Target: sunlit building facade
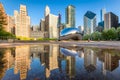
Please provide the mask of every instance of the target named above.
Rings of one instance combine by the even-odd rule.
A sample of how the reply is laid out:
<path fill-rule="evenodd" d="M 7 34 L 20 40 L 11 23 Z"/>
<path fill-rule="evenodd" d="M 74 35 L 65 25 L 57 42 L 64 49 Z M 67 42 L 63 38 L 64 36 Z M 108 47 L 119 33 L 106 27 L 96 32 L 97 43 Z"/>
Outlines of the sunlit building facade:
<path fill-rule="evenodd" d="M 8 21 L 7 28 L 7 32 L 9 32 L 13 34 L 15 34 L 15 25 L 14 21 L 15 23 L 14 18 L 15 17 L 7 15 L 7 23 Z"/>
<path fill-rule="evenodd" d="M 66 12 L 66 28 L 75 27 L 75 7 L 73 5 L 69 5 L 68 7 L 67 5 Z"/>
<path fill-rule="evenodd" d="M 118 16 L 111 12 L 107 13 L 106 13 L 104 17 L 104 29 L 107 30 L 113 28 L 111 27 L 117 28 L 118 27 L 118 23 L 119 19 L 118 21 Z"/>
<path fill-rule="evenodd" d="M 46 34 L 48 35 L 44 37 L 51 38 L 58 38 L 58 26 L 57 28 L 58 24 L 58 16 L 51 14 L 50 14 L 46 16 L 45 19 L 45 28 L 46 26 L 45 31 L 49 32 Z"/>
<path fill-rule="evenodd" d="M 25 5 L 20 5 L 20 14 L 19 12 L 15 10 L 14 12 L 15 22 L 15 32 L 16 36 L 18 36 L 29 37 L 30 35 L 30 17 L 28 15 L 27 10 Z"/>
<path fill-rule="evenodd" d="M 96 14 L 90 11 L 87 11 L 85 15 L 84 16 L 84 34 L 90 34 L 94 32 L 96 27 Z"/>

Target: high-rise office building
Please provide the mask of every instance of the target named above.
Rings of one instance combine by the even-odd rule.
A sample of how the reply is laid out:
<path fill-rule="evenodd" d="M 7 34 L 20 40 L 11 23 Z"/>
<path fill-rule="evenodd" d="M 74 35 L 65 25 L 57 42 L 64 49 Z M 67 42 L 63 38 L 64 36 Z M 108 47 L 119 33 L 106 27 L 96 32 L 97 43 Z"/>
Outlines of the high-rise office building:
<path fill-rule="evenodd" d="M 84 16 L 84 34 L 90 34 L 94 32 L 96 27 L 96 14 L 90 11 L 87 11 Z"/>
<path fill-rule="evenodd" d="M 45 19 L 41 19 L 40 22 L 40 29 L 41 31 L 45 31 Z"/>
<path fill-rule="evenodd" d="M 30 18 L 27 13 L 27 10 L 25 5 L 20 5 L 20 13 L 17 13 L 19 12 L 15 10 L 14 12 L 15 24 L 16 25 L 15 28 L 16 26 L 15 32 L 17 37 L 18 36 L 29 37 L 30 35 Z"/>
<path fill-rule="evenodd" d="M 14 34 L 15 34 L 15 28 L 14 17 L 12 16 L 7 15 L 7 24 L 6 31 L 11 33 Z"/>
<path fill-rule="evenodd" d="M 42 24 L 41 28 L 42 30 L 42 27 L 45 32 L 44 37 L 47 38 L 58 38 L 58 16 L 51 14 L 50 13 L 50 8 L 47 6 L 46 5 L 45 12 L 45 21 L 44 18 L 41 22 L 41 26 Z"/>
<path fill-rule="evenodd" d="M 111 12 L 107 13 L 106 13 L 104 17 L 104 29 L 107 30 L 113 27 L 116 28 L 118 27 L 118 16 Z"/>
<path fill-rule="evenodd" d="M 106 13 L 106 9 L 104 7 L 103 10 L 102 8 L 100 12 L 101 16 L 101 22 L 104 21 L 104 16 Z"/>
<path fill-rule="evenodd" d="M 45 17 L 45 31 L 47 31 L 48 32 L 46 37 L 51 38 L 58 38 L 58 27 L 57 29 L 58 23 L 58 16 L 51 14 L 49 14 L 49 15 Z"/>
<path fill-rule="evenodd" d="M 78 26 L 78 31 L 79 29 L 80 33 L 83 33 L 84 29 L 84 27 L 82 26 Z"/>
<path fill-rule="evenodd" d="M 45 18 L 49 13 L 50 15 L 50 8 L 47 6 L 46 5 L 45 12 Z"/>
<path fill-rule="evenodd" d="M 71 27 L 75 27 L 75 7 L 73 5 L 69 5 L 66 9 L 66 26 L 67 28 Z"/>

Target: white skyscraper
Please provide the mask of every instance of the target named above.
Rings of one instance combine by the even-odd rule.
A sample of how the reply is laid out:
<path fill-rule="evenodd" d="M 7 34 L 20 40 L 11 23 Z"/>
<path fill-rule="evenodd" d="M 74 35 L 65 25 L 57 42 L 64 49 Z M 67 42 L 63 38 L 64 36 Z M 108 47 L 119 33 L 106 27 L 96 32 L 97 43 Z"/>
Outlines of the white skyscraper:
<path fill-rule="evenodd" d="M 58 31 L 57 27 L 58 21 L 58 16 L 52 14 L 48 14 L 50 15 L 46 16 L 45 21 L 45 26 L 46 30 L 48 33 L 47 37 L 52 38 L 58 38 Z"/>
<path fill-rule="evenodd" d="M 50 10 L 48 6 L 46 6 L 45 11 L 45 18 L 49 13 L 50 15 Z"/>

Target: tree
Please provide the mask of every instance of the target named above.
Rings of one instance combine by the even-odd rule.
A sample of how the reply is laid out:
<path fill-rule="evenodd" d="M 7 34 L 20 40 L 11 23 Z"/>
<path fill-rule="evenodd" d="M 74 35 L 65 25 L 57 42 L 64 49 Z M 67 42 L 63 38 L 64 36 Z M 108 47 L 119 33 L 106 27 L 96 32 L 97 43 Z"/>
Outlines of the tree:
<path fill-rule="evenodd" d="M 101 40 L 101 33 L 97 31 L 91 34 L 91 39 L 94 40 Z"/>
<path fill-rule="evenodd" d="M 87 34 L 83 36 L 83 40 L 87 40 L 91 38 L 89 37 L 92 35 L 89 34 Z"/>
<path fill-rule="evenodd" d="M 103 30 L 102 35 L 102 39 L 104 40 L 108 40 L 108 36 L 107 38 L 108 34 L 108 32 L 107 34 L 108 30 Z"/>
<path fill-rule="evenodd" d="M 118 27 L 117 30 L 117 37 L 119 41 L 120 39 L 120 27 Z"/>
<path fill-rule="evenodd" d="M 115 28 L 110 28 L 112 29 L 109 29 L 107 33 L 108 33 L 108 36 L 107 36 L 109 40 L 116 40 L 117 38 L 117 33 Z"/>
<path fill-rule="evenodd" d="M 4 10 L 2 3 L 0 3 L 0 30 L 3 30 L 5 25 L 7 25 L 7 16 Z"/>

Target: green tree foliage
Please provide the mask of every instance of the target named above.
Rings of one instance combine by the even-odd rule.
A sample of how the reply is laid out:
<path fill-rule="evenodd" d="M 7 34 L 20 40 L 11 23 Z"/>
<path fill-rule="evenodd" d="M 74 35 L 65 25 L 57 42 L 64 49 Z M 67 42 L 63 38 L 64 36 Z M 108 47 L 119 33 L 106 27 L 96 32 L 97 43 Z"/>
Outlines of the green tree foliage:
<path fill-rule="evenodd" d="M 103 32 L 95 32 L 89 35 L 87 34 L 83 36 L 83 40 L 89 40 L 87 39 L 96 40 L 120 40 L 120 27 L 118 27 L 117 30 L 114 28 L 112 28 L 108 30 L 103 30 Z"/>
<path fill-rule="evenodd" d="M 120 40 L 120 27 L 118 27 L 117 30 L 117 39 Z"/>
<path fill-rule="evenodd" d="M 105 37 L 108 37 L 108 40 L 116 40 L 117 38 L 117 33 L 115 28 L 112 28 L 107 31 L 108 36 Z"/>
<path fill-rule="evenodd" d="M 89 37 L 92 35 L 89 34 L 87 34 L 83 36 L 83 40 L 87 40 L 91 38 Z"/>
<path fill-rule="evenodd" d="M 94 40 L 101 40 L 101 33 L 97 31 L 91 34 L 91 39 Z"/>
<path fill-rule="evenodd" d="M 6 38 L 6 39 L 9 38 L 15 38 L 15 35 L 14 35 L 10 33 L 5 31 L 4 28 L 7 24 L 7 16 L 5 12 L 2 4 L 0 2 L 0 39 L 3 38 L 1 39 Z"/>
<path fill-rule="evenodd" d="M 108 36 L 107 38 L 108 34 L 108 32 L 107 34 L 108 30 L 103 30 L 102 35 L 102 39 L 104 40 L 108 40 Z"/>

